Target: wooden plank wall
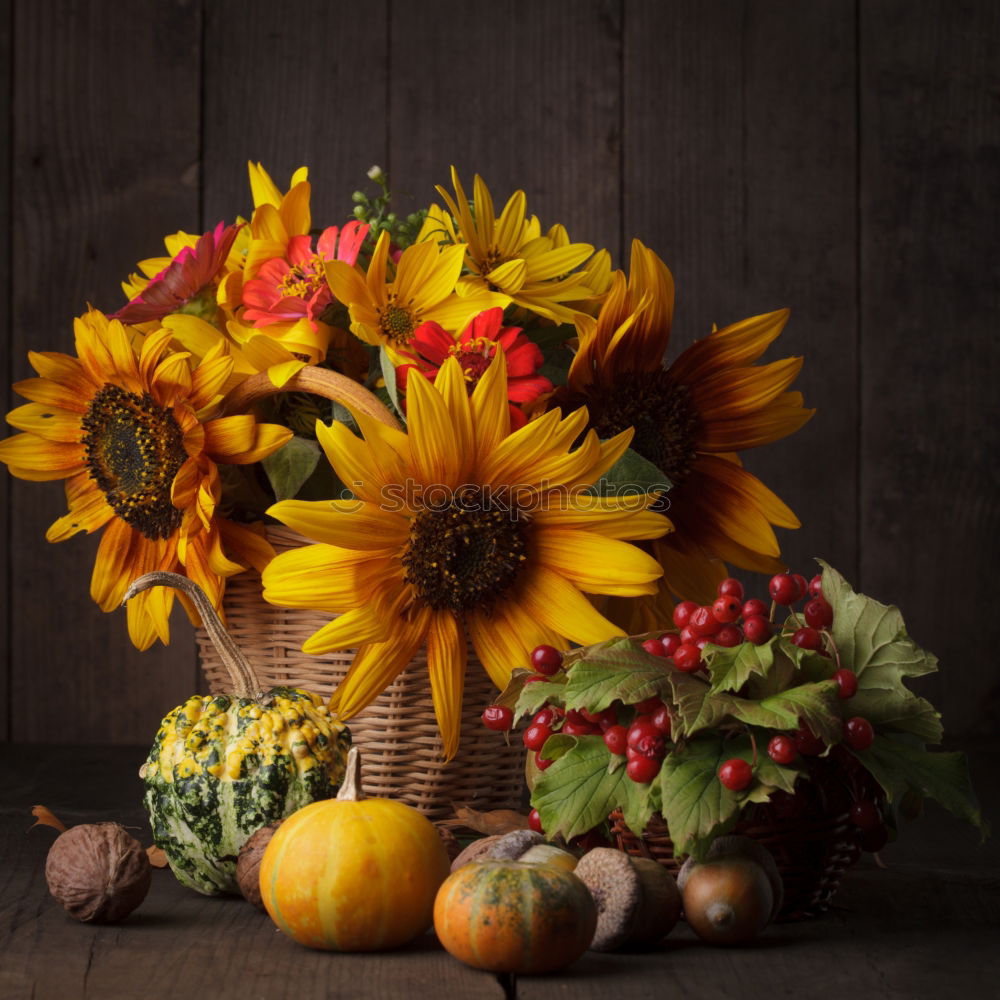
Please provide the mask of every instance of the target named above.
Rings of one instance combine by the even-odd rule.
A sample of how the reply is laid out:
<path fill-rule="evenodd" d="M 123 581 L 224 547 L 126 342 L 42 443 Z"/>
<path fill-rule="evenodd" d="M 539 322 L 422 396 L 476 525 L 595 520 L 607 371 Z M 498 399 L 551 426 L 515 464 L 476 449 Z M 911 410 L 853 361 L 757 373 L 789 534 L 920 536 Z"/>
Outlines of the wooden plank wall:
<path fill-rule="evenodd" d="M 998 528 L 995 406 L 997 283 L 1000 10 L 989 0 L 810 0 L 517 0 L 501 5 L 469 0 L 338 2 L 303 0 L 291 12 L 262 0 L 167 0 L 155 5 L 96 0 L 7 0 L 0 15 L 0 55 L 12 69 L 0 87 L 0 111 L 10 139 L 1 174 L 0 265 L 10 288 L 0 383 L 28 376 L 28 349 L 71 350 L 71 319 L 87 301 L 111 309 L 120 301 L 116 286 L 140 258 L 158 253 L 163 235 L 180 227 L 197 232 L 249 209 L 245 161 L 261 160 L 282 183 L 302 162 L 311 166 L 314 220 L 342 221 L 371 163 L 386 167 L 407 209 L 430 200 L 454 163 L 468 182 L 480 171 L 498 198 L 521 186 L 543 223 L 564 222 L 572 238 L 606 246 L 623 265 L 633 235 L 661 252 L 679 285 L 674 352 L 718 324 L 788 305 L 793 319 L 771 356 L 806 355 L 801 387 L 818 414 L 800 435 L 750 456 L 746 463 L 797 510 L 805 527 L 783 539 L 790 561 L 800 568 L 821 554 L 869 592 L 900 604 L 916 638 L 939 653 L 946 673 L 923 684 L 956 736 L 994 732 L 1000 715 L 1000 681 L 982 631 Z M 0 738 L 25 741 L 146 743 L 164 711 L 199 686 L 190 628 L 175 616 L 172 646 L 138 654 L 128 646 L 122 614 L 101 615 L 87 597 L 94 539 L 47 546 L 43 532 L 61 509 L 60 489 L 3 479 L 0 642 L 7 651 L 0 683 Z"/>

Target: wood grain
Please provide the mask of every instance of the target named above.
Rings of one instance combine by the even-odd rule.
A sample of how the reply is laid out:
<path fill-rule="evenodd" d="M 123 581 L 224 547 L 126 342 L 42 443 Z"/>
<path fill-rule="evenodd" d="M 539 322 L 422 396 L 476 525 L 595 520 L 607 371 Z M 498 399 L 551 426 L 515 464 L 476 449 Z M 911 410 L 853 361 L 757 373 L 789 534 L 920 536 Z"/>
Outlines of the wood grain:
<path fill-rule="evenodd" d="M 145 7 L 101 0 L 84 5 L 61 0 L 16 4 L 14 78 L 32 83 L 15 89 L 13 109 L 17 127 L 12 153 L 13 175 L 12 378 L 32 375 L 26 360 L 28 349 L 72 351 L 72 320 L 90 303 L 110 311 L 122 302 L 119 284 L 141 258 L 162 252 L 163 234 L 197 225 L 197 189 L 190 183 L 198 152 L 198 3 L 182 0 Z M 122 613 L 103 615 L 87 594 L 97 538 L 77 538 L 53 547 L 44 541 L 45 528 L 66 509 L 59 484 L 10 483 L 9 530 L 11 660 L 12 738 L 17 739 L 115 740 L 130 743 L 150 738 L 164 712 L 190 693 L 193 677 L 193 632 L 175 615 L 173 645 L 139 654 L 128 641 Z"/>
<path fill-rule="evenodd" d="M 204 141 L 202 157 L 205 226 L 242 214 L 247 218 L 253 207 L 247 176 L 247 161 L 262 162 L 283 192 L 294 169 L 309 166 L 314 226 L 341 225 L 352 216 L 351 192 L 368 184 L 366 169 L 386 158 L 386 0 L 357 5 L 314 0 L 296 3 L 293 17 L 283 6 L 261 0 L 221 0 L 206 5 L 206 56 L 201 86 L 204 111 Z"/>
<path fill-rule="evenodd" d="M 10 476 L 0 472 L 0 536 L 4 550 L 0 558 L 0 741 L 8 739 L 10 731 L 10 657 L 11 649 L 10 618 L 10 580 L 11 566 L 8 556 L 11 535 L 10 504 Z M 5 303 L 2 313 L 5 327 L 9 331 L 12 326 L 11 285 L 11 210 L 13 195 L 9 153 L 0 159 L 0 279 L 3 283 Z M 0 5 L 0 66 L 11 66 L 13 46 L 13 0 L 4 0 Z M 9 137 L 13 136 L 12 95 L 12 74 L 3 72 L 0 82 L 0 131 Z M 0 354 L 0 405 L 5 413 L 14 405 L 10 388 L 12 359 L 9 341 L 5 339 Z"/>
<path fill-rule="evenodd" d="M 672 357 L 713 326 L 789 306 L 792 320 L 764 360 L 805 354 L 805 370 L 796 384 L 818 416 L 794 437 L 746 454 L 744 463 L 794 509 L 804 526 L 799 532 L 778 531 L 787 561 L 808 572 L 819 554 L 850 576 L 856 572 L 857 406 L 855 160 L 854 8 L 841 2 L 741 4 L 727 2 L 663 4 L 638 0 L 625 6 L 626 143 L 625 148 L 626 235 L 639 237 L 663 257 L 678 282 Z"/>
<path fill-rule="evenodd" d="M 474 173 L 479 173 L 489 187 L 498 211 L 518 187 L 526 191 L 528 212 L 539 216 L 543 230 L 559 222 L 566 226 L 571 240 L 608 248 L 620 260 L 620 204 L 619 165 L 621 138 L 619 4 L 608 0 L 517 0 L 504 4 L 470 3 L 465 0 L 435 0 L 426 4 L 394 3 L 391 13 L 389 167 L 396 184 L 420 206 L 436 198 L 435 183 L 451 191 L 450 166 L 455 165 L 467 194 L 471 196 Z"/>
<path fill-rule="evenodd" d="M 1000 722 L 1000 679 L 993 656 L 980 654 L 976 637 L 984 617 L 975 595 L 991 587 L 1000 539 L 1000 431 L 995 412 L 995 385 L 1000 369 L 996 321 L 1000 306 L 996 239 L 1000 218 L 1000 68 L 995 57 L 1000 38 L 1000 8 L 980 3 L 904 3 L 882 0 L 861 6 L 861 213 L 862 469 L 861 578 L 867 592 L 900 605 L 915 639 L 938 654 L 944 671 L 920 686 L 941 712 L 947 731 L 995 733 Z"/>

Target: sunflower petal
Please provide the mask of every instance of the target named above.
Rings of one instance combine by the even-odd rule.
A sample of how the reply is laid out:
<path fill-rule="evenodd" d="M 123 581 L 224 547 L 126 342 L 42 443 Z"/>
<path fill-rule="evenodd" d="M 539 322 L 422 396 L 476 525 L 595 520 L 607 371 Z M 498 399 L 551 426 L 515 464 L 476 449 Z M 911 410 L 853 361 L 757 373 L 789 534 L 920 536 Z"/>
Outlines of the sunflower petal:
<path fill-rule="evenodd" d="M 520 603 L 525 611 L 546 627 L 581 645 L 589 645 L 623 634 L 619 628 L 602 616 L 576 587 L 558 572 L 543 566 L 536 565 L 525 573 L 525 580 L 519 585 Z"/>
<path fill-rule="evenodd" d="M 467 659 L 467 641 L 454 616 L 448 612 L 437 612 L 432 615 L 427 633 L 427 663 L 436 720 L 443 739 L 443 753 L 445 760 L 451 760 L 457 752 L 461 726 L 462 705 Z"/>
<path fill-rule="evenodd" d="M 608 538 L 597 533 L 568 528 L 540 528 L 536 526 L 532 534 L 533 554 L 540 564 L 552 570 L 586 593 L 631 596 L 655 593 L 655 580 L 661 576 L 662 570 L 657 561 L 637 547 L 625 541 Z"/>

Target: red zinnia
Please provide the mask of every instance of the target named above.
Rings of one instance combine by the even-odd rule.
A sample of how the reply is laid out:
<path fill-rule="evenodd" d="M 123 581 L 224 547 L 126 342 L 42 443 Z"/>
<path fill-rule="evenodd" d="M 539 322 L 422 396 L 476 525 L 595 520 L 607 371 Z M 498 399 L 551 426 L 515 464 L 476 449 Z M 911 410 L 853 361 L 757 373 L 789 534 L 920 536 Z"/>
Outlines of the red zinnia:
<path fill-rule="evenodd" d="M 549 379 L 536 373 L 543 360 L 542 350 L 518 327 L 503 327 L 503 309 L 498 307 L 481 312 L 471 321 L 457 339 L 443 329 L 438 323 L 429 320 L 414 331 L 410 345 L 412 351 L 401 352 L 415 362 L 397 367 L 397 382 L 400 390 L 405 392 L 409 369 L 416 368 L 432 381 L 448 357 L 456 357 L 464 374 L 468 392 L 472 392 L 500 348 L 506 356 L 508 379 L 508 396 L 513 429 L 519 428 L 526 423 L 526 417 L 519 404 L 531 403 L 543 393 L 552 391 L 553 386 Z"/>
<path fill-rule="evenodd" d="M 241 225 L 235 224 L 225 227 L 222 221 L 213 230 L 201 236 L 194 247 L 183 247 L 167 267 L 152 278 L 143 290 L 109 318 L 132 324 L 158 320 L 180 309 L 203 292 L 219 274 L 224 266 Z"/>
<path fill-rule="evenodd" d="M 256 277 L 246 282 L 243 290 L 244 318 L 259 328 L 280 322 L 293 322 L 306 318 L 313 328 L 333 299 L 325 274 L 325 262 L 336 259 L 354 266 L 370 225 L 351 220 L 340 230 L 336 227 L 328 227 L 319 238 L 314 252 L 310 235 L 295 235 L 289 240 L 285 257 L 271 259 L 261 267 Z"/>

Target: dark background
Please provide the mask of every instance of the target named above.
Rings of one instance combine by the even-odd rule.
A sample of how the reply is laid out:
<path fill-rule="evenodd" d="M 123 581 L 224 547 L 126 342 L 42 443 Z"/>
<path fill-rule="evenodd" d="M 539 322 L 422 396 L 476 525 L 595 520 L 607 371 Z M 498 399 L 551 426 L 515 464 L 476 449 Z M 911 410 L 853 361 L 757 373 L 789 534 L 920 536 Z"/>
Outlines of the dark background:
<path fill-rule="evenodd" d="M 657 250 L 674 272 L 678 291 L 672 354 L 719 324 L 788 305 L 792 321 L 768 357 L 807 356 L 799 386 L 819 413 L 797 436 L 750 455 L 747 463 L 794 508 L 804 527 L 782 538 L 789 562 L 811 576 L 811 557 L 823 556 L 866 593 L 900 605 L 914 638 L 941 656 L 942 672 L 919 685 L 940 709 L 953 742 L 995 733 L 1000 710 L 1000 678 L 995 656 L 997 496 L 997 230 L 1000 190 L 1000 6 L 990 1 L 848 0 L 459 0 L 266 3 L 259 0 L 7 1 L 0 4 L 0 127 L 10 138 L 0 165 L 0 272 L 8 290 L 0 364 L 0 395 L 16 406 L 9 382 L 29 376 L 28 349 L 72 351 L 72 319 L 89 303 L 110 311 L 122 302 L 119 284 L 141 258 L 158 255 L 168 231 L 198 232 L 252 208 L 245 161 L 262 160 L 282 189 L 298 165 L 309 165 L 316 222 L 344 222 L 371 163 L 383 165 L 408 209 L 428 202 L 454 162 L 468 186 L 478 170 L 500 202 L 520 186 L 545 227 L 562 221 L 573 239 L 607 247 L 622 266 L 633 235 Z M 103 615 L 87 596 L 96 538 L 49 546 L 43 531 L 65 509 L 60 485 L 18 482 L 0 474 L 0 740 L 146 744 L 166 710 L 201 687 L 190 628 L 175 615 L 174 643 L 139 654 L 128 644 L 123 613 Z"/>

